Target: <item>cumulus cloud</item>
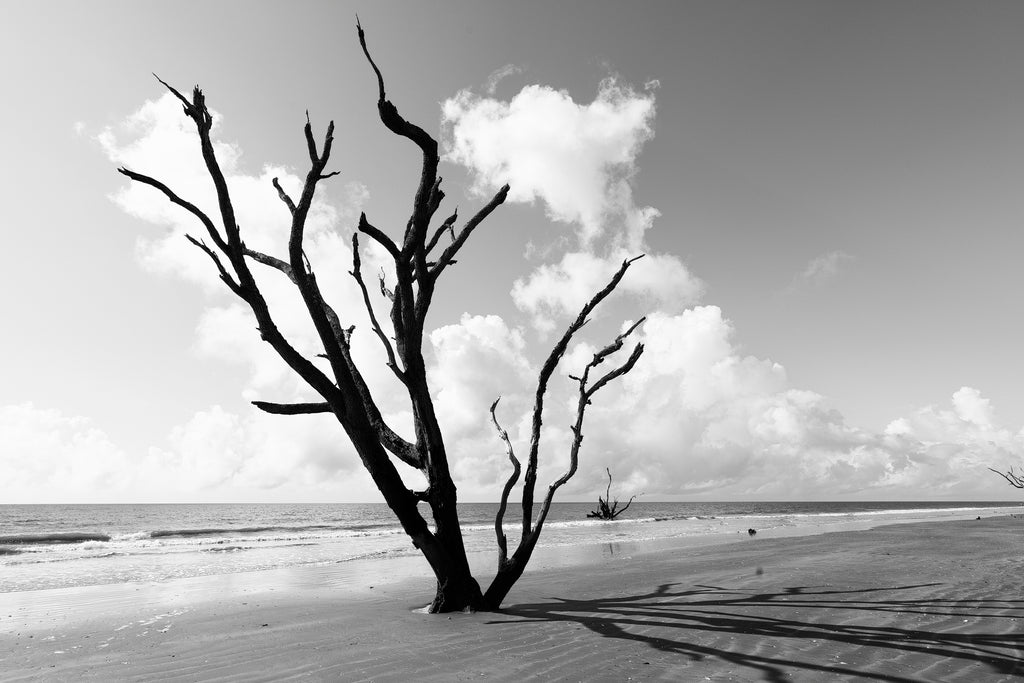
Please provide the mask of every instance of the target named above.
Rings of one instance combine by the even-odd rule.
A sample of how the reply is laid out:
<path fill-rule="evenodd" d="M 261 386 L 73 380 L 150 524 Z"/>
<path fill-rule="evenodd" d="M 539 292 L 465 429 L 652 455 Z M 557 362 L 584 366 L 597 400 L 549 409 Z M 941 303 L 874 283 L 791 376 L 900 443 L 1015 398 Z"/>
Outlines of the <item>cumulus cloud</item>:
<path fill-rule="evenodd" d="M 609 281 L 622 262 L 637 253 L 624 250 L 614 250 L 601 257 L 588 251 L 573 251 L 565 253 L 557 263 L 539 265 L 529 276 L 515 281 L 511 292 L 513 300 L 520 309 L 531 313 L 534 328 L 546 333 L 555 329 L 557 317 L 576 312 Z M 616 291 L 619 296 L 625 293 L 633 295 L 635 304 L 668 312 L 680 312 L 699 298 L 703 290 L 703 283 L 689 272 L 677 258 L 662 254 L 653 254 L 636 263 L 620 283 Z"/>
<path fill-rule="evenodd" d="M 171 478 L 170 483 L 184 490 L 205 490 L 227 485 L 248 488 L 274 488 L 287 484 L 311 486 L 325 479 L 333 479 L 346 475 L 360 466 L 352 448 L 339 434 L 337 424 L 332 417 L 323 415 L 295 416 L 285 419 L 252 411 L 241 417 L 215 405 L 207 410 L 197 412 L 188 422 L 175 428 L 169 436 L 167 447 L 150 449 L 149 456 Z"/>
<path fill-rule="evenodd" d="M 226 490 L 262 490 L 289 485 L 310 492 L 328 481 L 359 477 L 359 463 L 351 448 L 339 435 L 337 426 L 327 415 L 303 416 L 285 420 L 254 412 L 239 416 L 216 406 L 197 412 L 189 421 L 171 430 L 163 444 L 131 456 L 92 420 L 27 403 L 0 407 L 0 499 L 7 503 L 56 503 L 201 499 L 208 491 L 221 500 Z"/>
<path fill-rule="evenodd" d="M 653 314 L 639 333 L 647 351 L 632 372 L 599 393 L 588 410 L 580 472 L 566 487 L 566 495 L 588 495 L 601 488 L 604 467 L 610 467 L 624 487 L 654 496 L 708 496 L 718 498 L 800 499 L 874 496 L 901 499 L 936 496 L 965 498 L 998 495 L 1000 482 L 984 469 L 994 464 L 1019 461 L 1024 455 L 1024 431 L 1016 433 L 997 425 L 990 403 L 977 390 L 965 387 L 953 394 L 950 408 L 925 407 L 875 433 L 850 425 L 819 393 L 791 387 L 782 365 L 740 352 L 732 325 L 715 306 L 700 306 L 677 315 Z M 509 470 L 503 448 L 487 421 L 486 406 L 500 392 L 503 396 L 499 414 L 520 450 L 527 448 L 536 364 L 527 372 L 521 344 L 481 344 L 482 319 L 465 318 L 433 340 L 441 364 L 458 363 L 459 372 L 445 378 L 447 397 L 444 416 L 474 416 L 457 421 L 459 437 L 450 450 L 458 456 L 458 470 L 472 486 L 495 494 Z M 571 434 L 557 426 L 570 424 L 574 412 L 573 382 L 563 377 L 554 379 L 545 414 L 546 425 L 541 452 L 543 482 L 557 476 L 565 466 Z M 597 347 L 581 341 L 563 359 L 562 375 L 577 372 Z M 477 394 L 469 387 L 493 368 L 503 368 L 501 385 Z M 445 348 L 446 339 L 459 339 L 484 349 L 475 357 Z M 499 320 L 486 321 L 493 333 L 503 328 Z"/>
<path fill-rule="evenodd" d="M 507 182 L 511 187 L 508 202 L 541 203 L 552 221 L 572 228 L 578 246 L 566 252 L 559 262 L 544 264 L 514 284 L 513 297 L 519 308 L 532 314 L 537 328 L 550 330 L 555 316 L 578 309 L 595 283 L 606 279 L 624 258 L 649 251 L 644 236 L 660 213 L 653 207 L 636 205 L 632 186 L 642 145 L 653 137 L 655 102 L 652 88 L 640 93 L 610 77 L 602 83 L 595 99 L 589 104 L 576 103 L 568 92 L 538 85 L 526 86 L 508 102 L 463 91 L 442 104 L 447 160 L 466 166 L 473 173 L 473 190 L 486 195 Z M 623 286 L 675 313 L 697 300 L 703 285 L 674 255 L 654 254 L 626 280 Z"/>
<path fill-rule="evenodd" d="M 635 172 L 635 160 L 643 143 L 653 136 L 654 99 L 608 79 L 602 84 L 596 99 L 588 105 L 576 104 L 567 92 L 536 85 L 527 86 L 507 103 L 493 98 L 482 98 L 464 90 L 441 106 L 448 129 L 448 159 L 464 165 L 476 172 L 475 188 L 484 194 L 507 183 L 512 185 L 508 200 L 522 202 L 542 201 L 552 220 L 575 224 L 585 242 L 592 240 L 605 231 L 606 221 L 633 197 L 628 181 Z M 633 208 L 641 213 L 650 215 L 651 208 Z"/>
<path fill-rule="evenodd" d="M 610 467 L 624 487 L 657 496 L 700 495 L 722 498 L 821 498 L 863 495 L 902 497 L 991 495 L 983 467 L 1022 458 L 1024 434 L 1000 427 L 990 403 L 974 388 L 957 390 L 949 407 L 926 407 L 894 421 L 880 434 L 851 426 L 820 394 L 791 386 L 781 364 L 741 352 L 732 323 L 713 305 L 687 309 L 703 286 L 674 255 L 652 254 L 635 266 L 622 284 L 623 294 L 655 311 L 637 334 L 647 351 L 633 372 L 601 391 L 588 411 L 582 469 L 564 493 L 588 498 L 602 486 L 603 467 Z M 642 249 L 658 211 L 635 205 L 631 183 L 640 147 L 652 136 L 653 96 L 607 81 L 592 104 L 578 104 L 566 93 L 531 85 L 507 103 L 463 93 L 444 104 L 451 159 L 470 167 L 480 192 L 510 181 L 513 201 L 539 202 L 573 240 L 559 259 L 544 263 L 513 286 L 513 299 L 541 330 L 558 315 L 573 311 L 606 281 L 623 257 Z M 93 482 L 97 487 L 130 486 L 126 478 L 158 480 L 196 489 L 257 488 L 350 479 L 367 483 L 348 444 L 329 416 L 274 417 L 252 411 L 239 414 L 215 406 L 202 409 L 149 450 L 142 462 L 126 462 L 122 450 L 88 421 L 22 405 L 0 421 L 0 477 L 5 481 Z M 523 328 L 494 315 L 468 315 L 429 334 L 429 375 L 456 479 L 464 500 L 494 500 L 509 470 L 503 448 L 488 420 L 487 406 L 501 394 L 500 418 L 522 453 L 527 446 L 535 378 L 544 357 Z M 254 334 L 250 313 L 224 293 L 205 257 L 181 237 L 194 223 L 149 188 L 128 185 L 113 197 L 126 212 L 163 227 L 163 233 L 141 239 L 138 254 L 146 268 L 202 284 L 208 304 L 197 326 L 197 352 L 245 363 L 250 371 L 243 392 L 247 399 L 308 400 L 311 394 Z M 200 206 L 214 208 L 193 137 L 174 101 L 167 97 L 147 104 L 121 128 L 105 131 L 99 138 L 111 160 L 158 176 Z M 216 143 L 250 245 L 279 254 L 287 239 L 287 215 L 268 181 L 275 176 L 294 193 L 301 181 L 291 169 L 269 166 L 246 172 L 238 145 Z M 337 310 L 363 313 L 360 295 L 345 274 L 352 264 L 345 229 L 366 191 L 354 183 L 339 206 L 320 198 L 308 229 L 309 256 Z M 542 433 L 542 487 L 566 466 L 576 384 L 568 379 L 607 338 L 574 343 L 552 383 Z M 409 436 L 410 415 L 365 319 L 359 318 L 353 351 L 394 427 Z M 280 326 L 310 356 L 319 349 L 291 284 L 275 272 L 256 271 Z M 804 269 L 807 282 L 834 275 L 848 257 L 837 251 Z M 372 273 L 386 260 L 370 250 L 364 266 Z M 90 463 L 87 472 L 74 471 L 76 461 Z"/>
<path fill-rule="evenodd" d="M 124 452 L 113 443 L 107 434 L 90 420 L 80 416 L 68 416 L 56 410 L 37 407 L 30 403 L 0 407 L 0 499 L 7 503 L 28 503 L 67 500 L 69 494 L 92 492 L 94 500 L 104 500 L 104 494 L 111 490 L 124 490 L 132 465 Z M 39 500 L 40 491 L 46 495 L 47 501 Z"/>

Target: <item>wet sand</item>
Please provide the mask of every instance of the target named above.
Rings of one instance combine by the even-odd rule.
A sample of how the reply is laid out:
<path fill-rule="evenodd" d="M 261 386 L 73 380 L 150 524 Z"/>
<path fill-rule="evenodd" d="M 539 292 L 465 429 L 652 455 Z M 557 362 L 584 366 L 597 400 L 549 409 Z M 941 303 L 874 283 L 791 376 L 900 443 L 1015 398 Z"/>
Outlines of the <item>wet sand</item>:
<path fill-rule="evenodd" d="M 156 584 L 133 584 L 0 594 L 0 680 L 67 680 L 274 681 L 295 679 L 356 681 L 555 680 L 606 681 L 644 680 L 751 681 L 758 680 L 1007 681 L 1024 679 L 1024 517 L 907 524 L 797 538 L 745 538 L 742 542 L 703 547 L 626 544 L 583 553 L 572 562 L 539 562 L 547 568 L 527 573 L 510 595 L 502 613 L 427 615 L 415 611 L 432 597 L 432 581 L 417 558 L 186 579 Z"/>

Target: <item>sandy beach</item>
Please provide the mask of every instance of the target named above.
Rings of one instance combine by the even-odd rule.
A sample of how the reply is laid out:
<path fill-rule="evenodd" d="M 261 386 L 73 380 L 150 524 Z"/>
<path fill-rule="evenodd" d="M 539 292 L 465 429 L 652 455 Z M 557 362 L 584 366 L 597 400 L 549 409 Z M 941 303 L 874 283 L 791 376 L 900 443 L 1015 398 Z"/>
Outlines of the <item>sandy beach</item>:
<path fill-rule="evenodd" d="M 1024 678 L 1024 517 L 888 525 L 876 529 L 791 538 L 746 538 L 739 542 L 703 547 L 619 543 L 528 573 L 510 595 L 503 612 L 430 616 L 416 611 L 431 598 L 432 582 L 415 558 L 196 578 L 152 584 L 127 584 L 0 594 L 0 679 L 5 681 L 52 680 L 276 681 L 297 679 L 359 681 L 436 680 L 689 680 L 735 681 L 760 680 L 1009 681 Z"/>

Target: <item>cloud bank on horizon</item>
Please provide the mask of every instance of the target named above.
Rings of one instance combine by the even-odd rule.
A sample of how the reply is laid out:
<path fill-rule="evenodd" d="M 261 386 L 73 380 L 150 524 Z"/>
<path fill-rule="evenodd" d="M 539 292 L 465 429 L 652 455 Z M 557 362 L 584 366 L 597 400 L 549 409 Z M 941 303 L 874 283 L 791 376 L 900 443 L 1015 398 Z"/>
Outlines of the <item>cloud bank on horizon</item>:
<path fill-rule="evenodd" d="M 984 468 L 1018 462 L 1024 454 L 1024 434 L 999 425 L 992 407 L 977 389 L 960 387 L 948 407 L 928 406 L 892 420 L 880 434 L 850 426 L 820 393 L 790 386 L 782 364 L 742 353 L 734 326 L 716 305 L 697 305 L 705 287 L 677 255 L 654 253 L 632 267 L 607 317 L 652 310 L 639 335 L 647 350 L 634 371 L 599 394 L 587 415 L 581 469 L 562 496 L 591 497 L 609 466 L 623 490 L 645 491 L 649 498 L 683 495 L 727 499 L 990 497 L 1002 488 Z M 553 244 L 567 244 L 555 259 L 521 274 L 510 290 L 523 321 L 473 314 L 430 332 L 430 379 L 463 500 L 495 500 L 508 471 L 504 450 L 488 420 L 487 407 L 501 394 L 500 417 L 516 444 L 526 445 L 535 378 L 550 344 L 544 339 L 601 286 L 625 256 L 649 250 L 645 235 L 656 227 L 657 209 L 637 205 L 632 192 L 642 146 L 654 136 L 655 97 L 608 79 L 591 103 L 579 104 L 566 92 L 531 84 L 506 101 L 462 91 L 441 105 L 448 160 L 470 170 L 474 191 L 486 194 L 508 181 L 511 201 L 540 204 L 552 223 Z M 165 491 L 216 495 L 234 488 L 305 490 L 364 499 L 372 487 L 337 425 L 328 416 L 276 417 L 252 409 L 235 415 L 218 406 L 203 407 L 140 458 L 129 457 L 91 420 L 25 404 L 0 408 L 0 489 L 7 501 L 54 491 L 60 500 L 113 500 L 157 480 Z M 208 261 L 182 237 L 195 224 L 149 187 L 123 187 L 112 198 L 123 211 L 166 229 L 157 237 L 140 237 L 138 255 L 143 268 L 201 285 L 206 308 L 196 328 L 196 351 L 244 363 L 249 371 L 243 397 L 283 401 L 313 398 L 254 332 L 250 313 L 223 291 Z M 104 131 L 98 138 L 110 160 L 159 177 L 199 206 L 214 206 L 191 129 L 170 95 L 144 105 L 118 129 Z M 352 263 L 347 238 L 367 189 L 351 183 L 341 206 L 320 198 L 307 230 L 308 254 L 334 304 L 367 332 L 360 295 L 346 274 Z M 287 215 L 269 181 L 275 177 L 293 191 L 301 181 L 291 169 L 269 166 L 252 175 L 241 170 L 239 146 L 224 142 L 217 146 L 249 245 L 277 253 L 287 241 Z M 411 416 L 371 334 L 354 336 L 354 353 L 393 427 L 408 434 Z M 555 383 L 544 421 L 541 482 L 561 474 L 568 451 L 572 382 Z M 273 271 L 259 276 L 280 328 L 310 357 L 317 352 L 316 338 L 289 283 Z M 837 250 L 812 261 L 798 279 L 809 285 L 834 275 L 850 257 Z M 575 371 L 606 338 L 575 343 L 560 368 L 563 375 Z M 364 269 L 386 266 L 385 256 L 368 248 Z M 415 472 L 403 469 L 411 486 L 418 483 Z"/>

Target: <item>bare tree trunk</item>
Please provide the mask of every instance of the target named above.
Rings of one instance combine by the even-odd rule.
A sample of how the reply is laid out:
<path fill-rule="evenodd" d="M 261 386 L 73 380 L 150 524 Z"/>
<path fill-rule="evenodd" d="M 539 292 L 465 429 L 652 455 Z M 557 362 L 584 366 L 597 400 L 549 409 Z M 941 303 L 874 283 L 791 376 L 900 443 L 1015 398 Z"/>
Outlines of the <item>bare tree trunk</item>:
<path fill-rule="evenodd" d="M 639 343 L 624 364 L 590 384 L 590 371 L 623 346 L 623 341 L 642 321 L 638 321 L 609 346 L 595 354 L 579 379 L 579 402 L 568 471 L 549 488 L 535 523 L 532 518 L 543 402 L 549 380 L 570 341 L 599 302 L 615 288 L 634 259 L 625 261 L 610 282 L 587 303 L 549 356 L 540 373 L 533 416 L 533 430 L 523 492 L 523 533 L 515 553 L 509 558 L 502 523 L 509 495 L 521 471 L 507 434 L 499 427 L 492 404 L 491 412 L 515 469 L 504 489 L 495 526 L 499 549 L 498 571 L 485 594 L 470 571 L 457 509 L 457 489 L 451 475 L 444 440 L 434 409 L 422 353 L 423 331 L 436 284 L 478 225 L 506 200 L 510 188 L 506 184 L 456 232 L 457 211 L 428 236 L 430 224 L 444 197 L 438 172 L 438 143 L 422 129 L 404 119 L 386 96 L 383 76 L 368 52 L 362 27 L 357 25 L 360 44 L 378 82 L 378 115 L 386 128 L 416 144 L 424 156 L 411 214 L 400 245 L 361 215 L 352 243 L 353 270 L 373 332 L 384 348 L 389 368 L 406 390 L 414 419 L 415 442 L 407 441 L 387 424 L 351 354 L 350 340 L 356 326 L 343 326 L 342 318 L 325 299 L 303 247 L 304 229 L 318 183 L 338 174 L 326 171 L 332 148 L 334 125 L 331 121 L 319 150 L 308 114 L 304 130 L 311 165 L 298 200 L 289 196 L 275 178 L 271 183 L 292 216 L 286 259 L 251 250 L 242 239 L 230 193 L 211 138 L 213 119 L 197 86 L 190 99 L 162 81 L 196 126 L 202 155 L 217 195 L 220 224 L 157 179 L 125 168 L 118 169 L 125 177 L 158 190 L 171 202 L 195 216 L 213 245 L 187 234 L 187 239 L 210 258 L 226 287 L 251 308 L 261 337 L 322 400 L 298 403 L 252 402 L 260 410 L 279 415 L 333 413 L 351 441 L 362 463 L 413 544 L 422 552 L 436 578 L 437 586 L 430 612 L 498 609 L 531 558 L 556 490 L 572 477 L 577 468 L 585 407 L 599 388 L 631 369 L 644 349 Z M 329 366 L 327 371 L 299 352 L 278 329 L 271 311 L 249 267 L 252 262 L 278 271 L 298 289 Z M 392 335 L 382 329 L 361 272 L 359 233 L 372 239 L 392 257 L 397 282 L 392 292 L 381 282 L 381 289 L 391 301 Z M 423 473 L 428 483 L 424 491 L 409 490 L 395 466 L 394 458 Z M 421 502 L 429 506 L 433 530 L 418 507 Z M 450 233 L 452 242 L 441 250 L 440 241 Z"/>

